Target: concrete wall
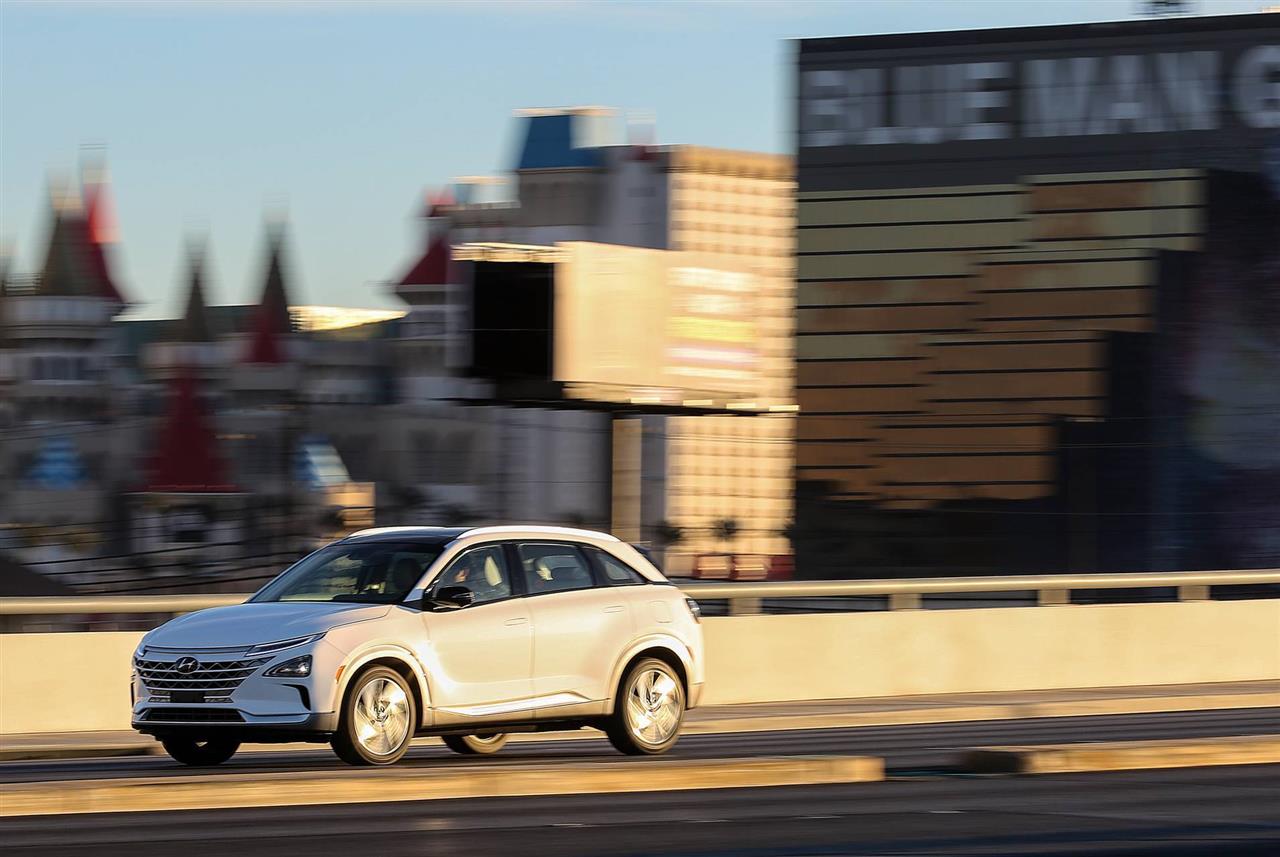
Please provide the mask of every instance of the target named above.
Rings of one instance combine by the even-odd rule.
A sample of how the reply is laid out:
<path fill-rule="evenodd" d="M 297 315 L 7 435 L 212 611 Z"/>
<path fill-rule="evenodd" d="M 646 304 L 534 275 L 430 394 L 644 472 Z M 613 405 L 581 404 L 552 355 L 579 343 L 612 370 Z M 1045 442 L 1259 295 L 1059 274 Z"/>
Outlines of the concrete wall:
<path fill-rule="evenodd" d="M 705 704 L 832 698 L 1280 679 L 1280 600 L 913 611 L 824 615 L 756 616 L 706 619 L 708 689 Z"/>
<path fill-rule="evenodd" d="M 142 632 L 83 632 L 79 633 L 0 634 L 0 734 L 128 729 L 131 705 L 129 681 L 131 656 L 142 636 Z"/>
<path fill-rule="evenodd" d="M 1280 679 L 1280 600 L 893 612 L 797 616 L 761 616 L 705 619 L 709 681 L 704 704 L 1013 690 Z M 0 733 L 128 729 L 129 659 L 141 633 L 0 634 Z"/>

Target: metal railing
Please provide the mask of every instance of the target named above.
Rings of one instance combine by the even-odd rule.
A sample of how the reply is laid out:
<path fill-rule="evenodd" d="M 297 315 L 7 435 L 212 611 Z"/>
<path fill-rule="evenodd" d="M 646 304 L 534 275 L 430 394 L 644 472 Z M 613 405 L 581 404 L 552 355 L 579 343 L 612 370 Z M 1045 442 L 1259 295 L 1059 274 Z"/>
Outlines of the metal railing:
<path fill-rule="evenodd" d="M 1174 588 L 1180 601 L 1207 600 L 1210 596 L 1210 587 L 1280 584 L 1280 569 L 1261 570 L 1032 575 L 783 582 L 744 582 L 682 583 L 681 588 L 693 599 L 729 601 L 731 615 L 759 612 L 763 599 L 821 598 L 875 596 L 888 597 L 888 609 L 915 609 L 921 607 L 923 595 L 1034 592 L 1039 606 L 1069 604 L 1071 590 L 1097 590 Z M 43 615 L 181 613 L 244 602 L 249 593 L 212 595 L 0 597 L 0 615 Z"/>

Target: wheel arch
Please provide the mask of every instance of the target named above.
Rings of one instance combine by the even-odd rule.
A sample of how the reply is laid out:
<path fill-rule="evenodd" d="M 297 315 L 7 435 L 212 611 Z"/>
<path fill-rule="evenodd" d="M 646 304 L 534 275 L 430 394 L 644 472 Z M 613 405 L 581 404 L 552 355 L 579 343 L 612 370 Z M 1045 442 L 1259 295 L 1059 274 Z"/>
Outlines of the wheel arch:
<path fill-rule="evenodd" d="M 621 685 L 627 674 L 638 661 L 650 657 L 663 661 L 677 673 L 685 693 L 686 700 L 690 700 L 690 677 L 691 655 L 687 647 L 675 637 L 660 635 L 638 640 L 631 645 L 618 660 L 612 675 L 610 696 L 606 702 L 605 715 L 612 714 L 615 708 Z"/>
<path fill-rule="evenodd" d="M 418 728 L 428 724 L 428 714 L 430 702 L 429 688 L 424 671 L 412 653 L 405 649 L 392 646 L 382 646 L 361 653 L 347 662 L 343 670 L 336 700 L 336 710 L 340 717 L 354 679 L 369 666 L 385 666 L 399 673 L 407 682 L 413 695 L 418 712 Z"/>

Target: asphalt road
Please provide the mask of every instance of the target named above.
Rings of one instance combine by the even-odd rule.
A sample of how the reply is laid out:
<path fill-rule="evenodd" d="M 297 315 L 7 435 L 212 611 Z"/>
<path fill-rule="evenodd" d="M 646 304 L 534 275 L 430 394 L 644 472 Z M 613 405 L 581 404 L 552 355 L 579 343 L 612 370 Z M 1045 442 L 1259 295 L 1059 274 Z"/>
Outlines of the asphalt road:
<path fill-rule="evenodd" d="M 368 855 L 613 857 L 619 855 L 697 855 L 701 857 L 781 857 L 785 855 L 979 855 L 1076 854 L 1107 855 L 1259 855 L 1280 853 L 1280 766 L 1243 767 L 1009 778 L 918 777 L 861 785 L 583 796 L 484 799 L 268 809 L 82 816 L 2 820 L 0 830 L 6 853 L 77 857 L 134 857 L 138 855 L 317 857 Z"/>
<path fill-rule="evenodd" d="M 888 768 L 910 772 L 935 771 L 946 766 L 957 748 L 995 745 L 1138 740 L 1280 733 L 1280 708 L 1252 709 L 1083 717 L 1068 717 L 903 726 L 693 735 L 685 735 L 669 754 L 656 758 L 629 758 L 616 753 L 602 737 L 579 740 L 554 740 L 511 743 L 493 758 L 460 757 L 436 742 L 412 749 L 401 766 L 498 765 L 598 760 L 629 761 L 638 765 L 651 765 L 674 759 L 833 754 L 884 756 Z M 164 755 L 97 759 L 0 763 L 0 783 L 113 778 L 291 772 L 346 768 L 324 744 L 311 751 L 274 750 L 242 753 L 217 768 L 192 769 L 181 766 Z"/>
<path fill-rule="evenodd" d="M 1280 709 L 1245 710 L 743 734 L 685 736 L 672 756 L 690 758 L 861 752 L 886 756 L 891 781 L 856 785 L 549 797 L 505 798 L 228 810 L 0 819 L 0 839 L 5 855 L 130 855 L 321 857 L 328 855 L 555 855 L 561 857 L 656 854 L 759 857 L 884 854 L 1062 854 L 1223 855 L 1280 853 L 1280 765 L 1026 777 L 974 777 L 947 773 L 944 766 L 954 748 L 979 745 L 1259 734 L 1280 731 Z M 0 764 L 0 779 L 10 781 L 192 775 L 161 757 Z M 515 766 L 536 762 L 622 760 L 599 740 L 515 744 L 484 764 Z M 327 751 L 250 753 L 206 774 L 321 770 L 336 767 Z M 413 750 L 409 765 L 477 764 L 431 745 Z M 636 776 L 665 759 L 637 759 Z"/>

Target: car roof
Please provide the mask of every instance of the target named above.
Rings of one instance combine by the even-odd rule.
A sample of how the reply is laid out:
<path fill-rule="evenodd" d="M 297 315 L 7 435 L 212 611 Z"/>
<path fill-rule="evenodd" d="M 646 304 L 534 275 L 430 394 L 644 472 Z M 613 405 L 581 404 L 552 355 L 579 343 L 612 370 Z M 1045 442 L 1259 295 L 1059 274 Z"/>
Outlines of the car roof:
<path fill-rule="evenodd" d="M 614 536 L 605 532 L 576 528 L 541 525 L 529 525 L 518 524 L 471 528 L 464 534 L 469 537 L 539 537 L 537 536 L 568 538 L 592 541 L 601 541 L 614 542 L 619 540 Z"/>
<path fill-rule="evenodd" d="M 607 533 L 584 529 L 539 525 L 522 525 L 518 524 L 477 527 L 453 527 L 403 526 L 366 529 L 347 535 L 342 541 L 360 540 L 379 541 L 389 541 L 409 539 L 429 539 L 433 541 L 450 541 L 465 536 L 472 538 L 526 537 L 551 536 L 596 541 L 617 542 L 616 537 Z"/>
<path fill-rule="evenodd" d="M 357 541 L 398 541 L 419 539 L 442 543 L 451 541 L 468 532 L 472 528 L 462 527 L 398 526 L 367 529 L 350 534 L 341 539 L 342 542 Z"/>
<path fill-rule="evenodd" d="M 666 578 L 650 559 L 630 545 L 607 533 L 585 529 L 527 524 L 454 528 L 417 526 L 389 527 L 361 530 L 339 541 L 344 543 L 354 541 L 386 541 L 421 540 L 443 545 L 456 543 L 461 547 L 483 543 L 487 540 L 512 539 L 565 539 L 599 546 L 615 554 L 653 582 L 666 582 Z"/>

